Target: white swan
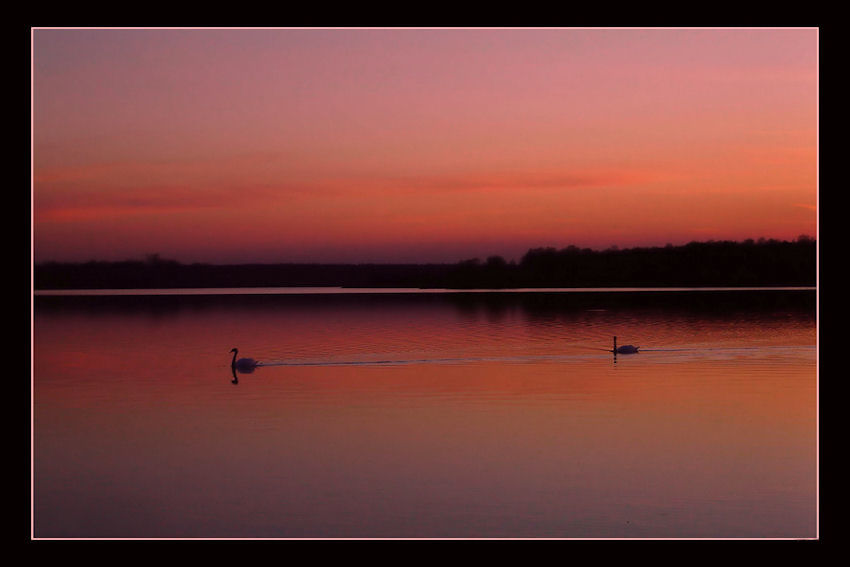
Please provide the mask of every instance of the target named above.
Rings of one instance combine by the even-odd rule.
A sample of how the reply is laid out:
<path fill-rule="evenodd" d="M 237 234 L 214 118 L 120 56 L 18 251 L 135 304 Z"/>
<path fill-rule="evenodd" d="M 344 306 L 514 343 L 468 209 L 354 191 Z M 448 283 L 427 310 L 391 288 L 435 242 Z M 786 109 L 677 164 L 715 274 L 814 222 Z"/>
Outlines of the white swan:
<path fill-rule="evenodd" d="M 241 372 L 252 372 L 255 368 L 260 363 L 252 358 L 241 358 L 237 360 L 238 349 L 234 347 L 231 351 L 233 355 L 231 366 L 233 370 L 238 370 Z"/>
<path fill-rule="evenodd" d="M 638 353 L 639 346 L 627 345 L 620 346 L 618 349 L 617 344 L 617 338 L 615 335 L 613 338 L 613 354 L 631 354 Z"/>

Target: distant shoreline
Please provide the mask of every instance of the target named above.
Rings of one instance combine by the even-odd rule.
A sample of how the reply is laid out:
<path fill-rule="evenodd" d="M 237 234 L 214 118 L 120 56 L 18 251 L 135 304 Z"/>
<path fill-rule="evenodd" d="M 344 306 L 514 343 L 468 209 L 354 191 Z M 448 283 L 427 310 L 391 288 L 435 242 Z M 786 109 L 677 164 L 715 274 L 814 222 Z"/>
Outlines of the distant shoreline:
<path fill-rule="evenodd" d="M 414 294 L 491 293 L 519 294 L 526 293 L 650 293 L 702 292 L 807 291 L 817 291 L 815 286 L 706 287 L 598 288 L 515 288 L 479 289 L 415 288 L 357 288 L 335 287 L 311 287 L 304 286 L 279 288 L 259 287 L 221 288 L 148 288 L 126 289 L 83 289 L 33 290 L 36 296 L 123 296 L 146 295 L 167 296 L 190 295 L 344 295 L 367 294 Z"/>
<path fill-rule="evenodd" d="M 772 240 L 737 242 L 694 242 L 681 246 L 594 251 L 573 246 L 561 249 L 537 248 L 528 251 L 519 262 L 508 262 L 496 255 L 482 261 L 476 258 L 452 264 L 250 264 L 234 265 L 186 264 L 152 255 L 146 259 L 115 262 L 94 261 L 82 263 L 44 262 L 33 266 L 33 289 L 40 290 L 266 288 L 405 288 L 427 290 L 480 290 L 608 288 L 671 288 L 814 287 L 817 280 L 817 249 L 815 241 L 805 236 L 793 242 Z"/>

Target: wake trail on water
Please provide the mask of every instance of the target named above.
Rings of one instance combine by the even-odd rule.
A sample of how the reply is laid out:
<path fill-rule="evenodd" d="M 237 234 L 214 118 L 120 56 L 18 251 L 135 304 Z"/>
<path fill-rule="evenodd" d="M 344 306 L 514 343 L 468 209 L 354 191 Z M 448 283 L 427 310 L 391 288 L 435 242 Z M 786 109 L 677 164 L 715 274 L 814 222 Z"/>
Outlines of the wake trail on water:
<path fill-rule="evenodd" d="M 537 362 L 546 361 L 565 361 L 594 358 L 601 358 L 603 354 L 573 354 L 497 356 L 441 357 L 425 358 L 421 357 L 392 359 L 380 358 L 369 360 L 278 360 L 262 361 L 258 363 L 257 367 L 318 367 L 341 366 L 382 366 L 428 364 L 462 364 L 488 362 L 509 363 Z M 742 347 L 703 347 L 681 348 L 641 348 L 638 353 L 619 355 L 631 358 L 647 353 L 686 353 L 705 354 L 709 356 L 747 352 L 753 353 L 791 349 L 796 347 L 773 346 L 769 347 L 756 346 Z M 600 351 L 612 354 L 612 350 L 595 347 L 586 347 L 592 350 Z"/>
<path fill-rule="evenodd" d="M 582 357 L 582 355 L 527 355 L 523 356 L 473 357 L 431 358 L 399 359 L 360 360 L 354 361 L 341 360 L 309 361 L 278 361 L 260 362 L 258 366 L 369 366 L 423 364 L 457 364 L 481 362 L 526 362 L 552 360 L 568 360 Z"/>

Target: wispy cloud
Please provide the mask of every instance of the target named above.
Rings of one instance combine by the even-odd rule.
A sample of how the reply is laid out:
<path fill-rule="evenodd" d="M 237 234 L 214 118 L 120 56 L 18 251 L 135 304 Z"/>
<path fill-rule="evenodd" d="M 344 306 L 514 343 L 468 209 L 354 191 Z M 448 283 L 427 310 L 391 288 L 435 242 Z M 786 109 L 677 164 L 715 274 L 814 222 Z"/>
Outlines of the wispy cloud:
<path fill-rule="evenodd" d="M 217 160 L 141 162 L 133 161 L 62 167 L 43 168 L 34 174 L 35 222 L 69 222 L 103 218 L 197 212 L 225 208 L 239 209 L 294 204 L 306 199 L 395 201 L 452 195 L 490 199 L 500 195 L 557 192 L 566 190 L 612 186 L 624 187 L 656 180 L 661 176 L 657 172 L 632 168 L 587 168 L 444 171 L 402 175 L 358 170 L 341 166 L 329 170 L 296 161 L 285 155 L 268 152 L 234 156 Z"/>

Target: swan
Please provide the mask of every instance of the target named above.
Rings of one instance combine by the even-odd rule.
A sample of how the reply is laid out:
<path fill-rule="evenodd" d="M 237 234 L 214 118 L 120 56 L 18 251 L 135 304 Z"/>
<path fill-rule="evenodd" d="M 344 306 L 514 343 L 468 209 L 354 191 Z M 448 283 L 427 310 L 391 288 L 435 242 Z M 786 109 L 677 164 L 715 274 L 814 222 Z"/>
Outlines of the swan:
<path fill-rule="evenodd" d="M 241 358 L 237 360 L 238 349 L 234 347 L 231 351 L 233 355 L 231 366 L 233 370 L 238 370 L 241 372 L 252 372 L 258 364 L 260 363 L 252 358 Z"/>
<path fill-rule="evenodd" d="M 612 352 L 615 354 L 631 354 L 638 353 L 639 346 L 627 345 L 620 346 L 618 349 L 617 344 L 617 338 L 615 335 L 613 338 L 613 343 L 614 347 Z"/>

